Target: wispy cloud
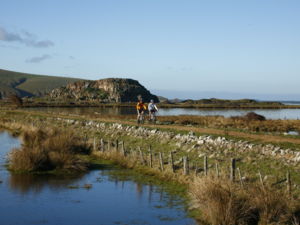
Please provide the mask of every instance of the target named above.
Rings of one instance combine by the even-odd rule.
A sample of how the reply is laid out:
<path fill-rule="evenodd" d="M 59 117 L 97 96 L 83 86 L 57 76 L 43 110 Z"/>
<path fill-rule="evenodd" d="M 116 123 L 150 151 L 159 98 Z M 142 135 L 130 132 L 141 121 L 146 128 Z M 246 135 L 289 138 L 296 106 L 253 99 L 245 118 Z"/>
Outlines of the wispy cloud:
<path fill-rule="evenodd" d="M 8 45 L 0 45 L 1 48 L 16 49 L 15 50 L 19 49 L 19 47 Z"/>
<path fill-rule="evenodd" d="M 31 58 L 26 60 L 27 63 L 39 63 L 48 59 L 51 59 L 52 57 L 51 55 L 45 54 L 41 56 L 33 57 Z"/>
<path fill-rule="evenodd" d="M 25 45 L 30 47 L 41 48 L 45 48 L 53 46 L 54 44 L 52 41 L 48 40 L 37 40 L 36 36 L 26 31 L 20 32 L 22 33 L 17 33 L 9 32 L 5 29 L 1 27 L 0 28 L 0 41 L 11 42 L 17 42 Z"/>

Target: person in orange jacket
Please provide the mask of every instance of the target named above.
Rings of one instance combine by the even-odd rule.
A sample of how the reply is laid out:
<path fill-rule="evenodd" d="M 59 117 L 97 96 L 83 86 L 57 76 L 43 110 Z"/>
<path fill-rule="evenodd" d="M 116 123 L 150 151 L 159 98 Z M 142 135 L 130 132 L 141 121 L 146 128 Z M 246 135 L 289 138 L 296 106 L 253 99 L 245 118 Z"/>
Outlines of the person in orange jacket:
<path fill-rule="evenodd" d="M 147 106 L 144 104 L 142 100 L 139 100 L 136 106 L 137 112 L 137 121 L 138 123 L 142 122 L 143 124 L 144 120 L 144 114 L 147 109 Z"/>

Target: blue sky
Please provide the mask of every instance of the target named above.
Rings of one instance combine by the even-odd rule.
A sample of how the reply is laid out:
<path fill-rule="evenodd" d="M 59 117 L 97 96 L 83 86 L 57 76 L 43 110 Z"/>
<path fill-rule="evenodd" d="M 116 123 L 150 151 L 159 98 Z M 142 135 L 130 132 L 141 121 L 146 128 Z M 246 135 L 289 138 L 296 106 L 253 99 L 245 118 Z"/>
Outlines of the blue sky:
<path fill-rule="evenodd" d="M 136 79 L 149 89 L 158 94 L 163 94 L 169 97 L 189 97 L 193 98 L 210 97 L 236 98 L 243 97 L 284 99 L 289 98 L 300 100 L 300 1 L 252 0 L 191 1 L 187 0 L 109 0 L 105 1 L 97 0 L 0 0 L 0 68 L 29 73 L 97 79 L 109 77 L 119 77 Z"/>

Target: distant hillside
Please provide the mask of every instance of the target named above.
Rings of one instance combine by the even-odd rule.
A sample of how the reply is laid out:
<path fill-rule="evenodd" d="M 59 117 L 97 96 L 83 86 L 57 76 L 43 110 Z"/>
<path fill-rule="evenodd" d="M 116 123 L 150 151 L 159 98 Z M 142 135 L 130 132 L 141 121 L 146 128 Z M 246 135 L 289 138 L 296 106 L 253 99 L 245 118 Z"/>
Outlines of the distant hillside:
<path fill-rule="evenodd" d="M 66 85 L 71 82 L 79 81 L 80 79 L 61 77 L 49 76 L 41 75 L 37 75 L 22 73 L 10 71 L 0 69 L 0 98 L 6 97 L 11 94 L 17 94 L 22 97 L 29 96 L 41 96 L 55 88 L 61 87 Z"/>
<path fill-rule="evenodd" d="M 141 96 L 144 101 L 149 102 L 152 98 L 155 102 L 159 102 L 158 97 L 152 94 L 143 86 L 137 81 L 132 79 L 109 78 L 93 81 L 80 81 L 73 83 L 71 83 L 63 87 L 55 89 L 49 94 L 50 98 L 55 99 L 73 100 L 76 101 L 80 100 L 84 101 L 109 102 L 135 102 L 138 100 L 138 96 Z"/>

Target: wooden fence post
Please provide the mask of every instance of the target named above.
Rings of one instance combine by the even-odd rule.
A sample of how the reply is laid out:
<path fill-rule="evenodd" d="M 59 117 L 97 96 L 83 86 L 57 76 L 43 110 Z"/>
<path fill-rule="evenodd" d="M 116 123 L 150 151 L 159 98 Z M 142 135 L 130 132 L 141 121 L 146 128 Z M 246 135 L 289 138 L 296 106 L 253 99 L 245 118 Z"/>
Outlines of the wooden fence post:
<path fill-rule="evenodd" d="M 215 164 L 216 170 L 216 175 L 218 179 L 220 175 L 219 171 L 219 167 L 218 163 Z"/>
<path fill-rule="evenodd" d="M 151 146 L 149 146 L 149 167 L 152 168 L 153 166 L 153 156 Z"/>
<path fill-rule="evenodd" d="M 108 140 L 107 147 L 108 152 L 110 152 L 111 148 L 111 142 L 112 141 Z"/>
<path fill-rule="evenodd" d="M 204 156 L 204 175 L 207 176 L 208 174 L 208 161 L 207 156 Z"/>
<path fill-rule="evenodd" d="M 288 170 L 286 177 L 287 190 L 289 195 L 291 195 L 291 190 L 292 192 L 291 185 L 291 178 L 290 173 Z"/>
<path fill-rule="evenodd" d="M 174 174 L 175 170 L 174 163 L 173 153 L 171 150 L 170 155 L 170 162 L 171 170 Z"/>
<path fill-rule="evenodd" d="M 233 183 L 235 181 L 236 173 L 236 160 L 237 159 L 233 158 L 231 160 L 231 170 L 230 179 Z"/>
<path fill-rule="evenodd" d="M 238 168 L 237 167 L 237 171 L 239 175 L 239 179 L 240 181 L 241 187 L 244 187 L 243 179 L 241 173 L 240 169 Z"/>
<path fill-rule="evenodd" d="M 161 171 L 164 171 L 164 165 L 163 156 L 161 152 L 159 152 L 159 158 Z"/>
<path fill-rule="evenodd" d="M 198 168 L 199 170 L 198 165 L 196 162 L 194 165 L 195 170 L 194 168 L 194 172 L 197 177 L 198 172 Z"/>
<path fill-rule="evenodd" d="M 104 148 L 105 148 L 103 139 L 101 137 L 100 143 L 101 147 L 101 151 L 104 152 Z"/>
<path fill-rule="evenodd" d="M 117 139 L 115 142 L 115 149 L 117 153 L 119 149 L 119 141 Z"/>
<path fill-rule="evenodd" d="M 140 160 L 143 166 L 144 164 L 145 166 L 145 161 L 143 153 L 140 147 L 138 147 L 138 149 L 140 156 Z"/>
<path fill-rule="evenodd" d="M 183 167 L 184 175 L 188 175 L 189 173 L 189 163 L 188 158 L 189 157 L 185 156 L 183 158 Z"/>
<path fill-rule="evenodd" d="M 126 157 L 126 154 L 124 141 L 122 141 L 121 144 L 121 150 L 124 157 Z"/>
<path fill-rule="evenodd" d="M 97 151 L 97 142 L 95 141 L 97 141 L 96 138 L 97 137 L 94 137 L 93 142 L 93 151 Z"/>

